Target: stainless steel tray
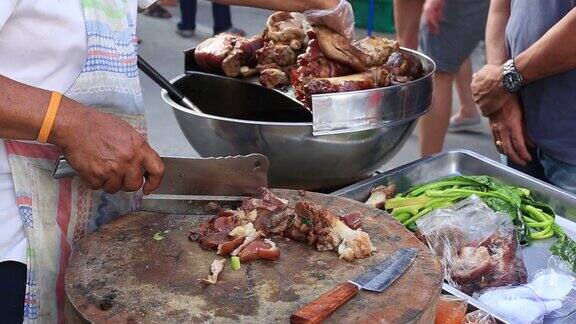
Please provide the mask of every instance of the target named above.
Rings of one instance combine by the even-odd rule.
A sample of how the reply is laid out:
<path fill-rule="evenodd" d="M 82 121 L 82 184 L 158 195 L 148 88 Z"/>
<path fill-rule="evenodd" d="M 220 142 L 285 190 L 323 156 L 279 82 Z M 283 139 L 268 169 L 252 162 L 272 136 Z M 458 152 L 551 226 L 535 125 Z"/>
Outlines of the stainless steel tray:
<path fill-rule="evenodd" d="M 332 194 L 346 197 L 360 201 L 366 201 L 375 186 L 391 183 L 396 184 L 398 191 L 403 192 L 412 186 L 452 175 L 488 175 L 506 184 L 521 186 L 530 189 L 536 198 L 540 201 L 550 204 L 556 213 L 556 221 L 572 239 L 576 237 L 576 196 L 553 186 L 508 167 L 474 152 L 465 150 L 457 150 L 418 160 L 409 163 L 374 176 L 370 178 L 337 191 Z M 538 241 L 522 249 L 523 258 L 528 271 L 529 276 L 539 269 L 545 268 L 550 253 L 548 249 L 555 239 Z M 498 315 L 494 310 L 471 297 L 444 283 L 443 288 L 446 292 L 465 299 L 475 307 L 491 313 L 501 321 L 507 323 L 505 319 Z M 548 319 L 543 323 L 576 323 L 576 312 L 562 318 Z"/>

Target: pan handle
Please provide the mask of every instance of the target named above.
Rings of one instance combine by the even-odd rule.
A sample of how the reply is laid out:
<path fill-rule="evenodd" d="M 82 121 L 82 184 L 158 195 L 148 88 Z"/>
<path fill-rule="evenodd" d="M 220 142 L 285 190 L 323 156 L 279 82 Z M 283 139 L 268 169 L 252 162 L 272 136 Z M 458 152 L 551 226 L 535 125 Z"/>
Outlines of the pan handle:
<path fill-rule="evenodd" d="M 198 108 L 194 106 L 190 100 L 171 83 L 166 79 L 155 69 L 146 61 L 142 57 L 138 55 L 137 62 L 138 67 L 149 77 L 162 88 L 168 92 L 172 96 L 177 98 L 183 105 L 192 110 L 198 113 L 202 113 Z"/>

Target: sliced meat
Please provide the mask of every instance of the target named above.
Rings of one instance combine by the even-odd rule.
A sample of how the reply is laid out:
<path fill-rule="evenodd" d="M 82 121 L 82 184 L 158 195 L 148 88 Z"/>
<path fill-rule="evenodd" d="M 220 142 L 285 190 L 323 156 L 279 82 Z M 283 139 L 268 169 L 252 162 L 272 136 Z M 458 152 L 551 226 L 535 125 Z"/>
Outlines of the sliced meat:
<path fill-rule="evenodd" d="M 216 217 L 213 222 L 212 227 L 213 230 L 217 232 L 225 232 L 225 234 L 228 234 L 232 229 L 236 228 L 239 224 L 238 220 L 233 217 Z"/>
<path fill-rule="evenodd" d="M 254 210 L 260 211 L 264 211 L 273 212 L 283 210 L 287 205 L 287 201 L 279 198 L 275 196 L 272 192 L 265 188 L 263 188 L 263 193 L 262 198 L 254 198 L 247 200 L 242 204 L 241 209 L 247 212 Z"/>
<path fill-rule="evenodd" d="M 220 255 L 228 255 L 230 254 L 241 245 L 245 241 L 245 237 L 241 236 L 231 240 L 224 243 L 219 244 L 217 247 L 217 254 Z"/>
<path fill-rule="evenodd" d="M 216 250 L 220 244 L 227 243 L 230 239 L 227 232 L 211 232 L 209 233 L 208 233 L 200 239 L 199 240 L 202 249 L 207 250 Z"/>
<path fill-rule="evenodd" d="M 259 215 L 253 223 L 256 230 L 263 232 L 266 235 L 281 235 L 287 228 L 289 224 L 294 217 L 294 211 L 290 209 L 286 209 L 280 212 L 259 213 Z"/>
<path fill-rule="evenodd" d="M 300 242 L 308 242 L 307 235 L 294 225 L 293 224 L 289 224 L 285 231 L 284 231 L 282 235 L 293 240 Z"/>
<path fill-rule="evenodd" d="M 280 256 L 280 252 L 275 243 L 268 239 L 264 238 L 260 238 L 253 241 L 246 246 L 238 255 L 240 262 L 244 263 L 249 262 L 260 259 L 270 260 L 274 261 L 278 260 Z"/>
<path fill-rule="evenodd" d="M 260 232 L 255 232 L 248 235 L 245 238 L 245 239 L 242 244 L 235 249 L 235 250 L 230 253 L 231 255 L 236 256 L 243 251 L 244 248 L 254 241 L 265 236 Z"/>
<path fill-rule="evenodd" d="M 362 225 L 362 215 L 361 213 L 356 211 L 357 212 L 352 212 L 345 215 L 341 217 L 341 220 L 349 227 L 354 230 L 360 228 Z"/>
<path fill-rule="evenodd" d="M 207 221 L 205 222 L 204 222 L 197 228 L 192 229 L 188 238 L 191 241 L 197 241 L 206 235 L 210 229 L 211 225 L 211 221 Z"/>

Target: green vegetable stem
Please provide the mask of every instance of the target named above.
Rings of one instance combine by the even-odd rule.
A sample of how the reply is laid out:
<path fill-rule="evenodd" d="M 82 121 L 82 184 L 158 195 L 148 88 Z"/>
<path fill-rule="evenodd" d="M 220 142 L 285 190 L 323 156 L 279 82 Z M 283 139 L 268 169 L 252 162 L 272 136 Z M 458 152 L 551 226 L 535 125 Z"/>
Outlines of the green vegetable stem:
<path fill-rule="evenodd" d="M 231 269 L 235 271 L 236 270 L 240 269 L 241 266 L 239 257 L 237 256 L 232 256 L 230 262 L 231 260 Z"/>

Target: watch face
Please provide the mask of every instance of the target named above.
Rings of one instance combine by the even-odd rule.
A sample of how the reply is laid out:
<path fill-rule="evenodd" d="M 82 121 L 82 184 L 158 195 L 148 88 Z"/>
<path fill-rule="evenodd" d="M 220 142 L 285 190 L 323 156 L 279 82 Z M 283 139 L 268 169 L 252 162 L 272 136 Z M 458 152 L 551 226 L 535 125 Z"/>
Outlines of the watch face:
<path fill-rule="evenodd" d="M 517 91 L 521 86 L 522 82 L 522 78 L 519 74 L 513 73 L 508 73 L 503 76 L 502 81 L 504 88 L 509 91 Z"/>

